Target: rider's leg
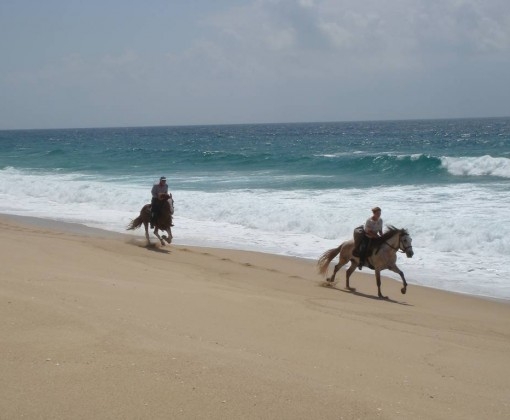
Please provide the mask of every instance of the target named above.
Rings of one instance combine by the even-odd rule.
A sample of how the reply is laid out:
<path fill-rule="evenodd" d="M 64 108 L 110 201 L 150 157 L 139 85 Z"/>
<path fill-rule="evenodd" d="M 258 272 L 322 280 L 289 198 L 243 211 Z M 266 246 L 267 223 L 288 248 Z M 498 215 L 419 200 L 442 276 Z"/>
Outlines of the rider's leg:
<path fill-rule="evenodd" d="M 153 228 L 156 220 L 159 213 L 159 200 L 156 198 L 152 198 L 151 203 L 151 216 L 150 223 L 151 229 Z"/>
<path fill-rule="evenodd" d="M 365 261 L 367 248 L 368 244 L 368 237 L 364 236 L 361 242 L 359 251 L 359 255 L 360 259 L 359 260 L 358 269 L 361 270 L 363 266 Z"/>
<path fill-rule="evenodd" d="M 361 241 L 356 241 L 356 239 L 355 239 L 353 251 L 352 252 L 353 256 L 358 257 L 360 256 Z"/>

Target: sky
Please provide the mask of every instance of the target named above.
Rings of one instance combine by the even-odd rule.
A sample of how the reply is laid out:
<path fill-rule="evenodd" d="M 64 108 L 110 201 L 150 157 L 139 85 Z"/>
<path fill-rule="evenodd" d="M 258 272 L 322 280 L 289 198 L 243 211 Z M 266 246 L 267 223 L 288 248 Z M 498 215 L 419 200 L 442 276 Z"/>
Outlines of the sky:
<path fill-rule="evenodd" d="M 0 129 L 61 128 L 340 121 L 486 117 L 510 116 L 510 0 L 145 0 L 0 0 Z"/>

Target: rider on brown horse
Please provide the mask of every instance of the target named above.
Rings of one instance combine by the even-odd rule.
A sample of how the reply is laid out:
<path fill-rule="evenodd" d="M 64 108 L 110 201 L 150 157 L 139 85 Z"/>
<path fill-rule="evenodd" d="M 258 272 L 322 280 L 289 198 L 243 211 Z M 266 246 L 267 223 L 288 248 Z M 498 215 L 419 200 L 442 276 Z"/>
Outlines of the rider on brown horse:
<path fill-rule="evenodd" d="M 152 196 L 151 205 L 151 212 L 150 227 L 153 228 L 156 221 L 159 215 L 161 208 L 163 202 L 162 195 L 168 195 L 168 186 L 166 183 L 166 177 L 162 176 L 160 179 L 158 184 L 154 184 L 151 191 Z M 173 226 L 172 222 L 170 226 Z"/>

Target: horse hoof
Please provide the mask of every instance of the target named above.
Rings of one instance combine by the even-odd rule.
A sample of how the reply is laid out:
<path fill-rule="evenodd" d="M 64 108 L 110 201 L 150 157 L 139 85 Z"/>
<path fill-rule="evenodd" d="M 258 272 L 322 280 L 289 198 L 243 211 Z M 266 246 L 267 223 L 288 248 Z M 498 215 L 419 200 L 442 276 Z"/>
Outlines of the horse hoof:
<path fill-rule="evenodd" d="M 406 294 L 406 288 L 402 288 L 401 291 L 402 294 Z"/>

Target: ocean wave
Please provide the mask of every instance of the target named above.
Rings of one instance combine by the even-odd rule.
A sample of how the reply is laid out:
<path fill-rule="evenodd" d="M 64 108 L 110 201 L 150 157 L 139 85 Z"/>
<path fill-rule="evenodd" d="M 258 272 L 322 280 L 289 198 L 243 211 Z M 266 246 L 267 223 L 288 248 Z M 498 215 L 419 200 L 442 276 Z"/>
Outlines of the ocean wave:
<path fill-rule="evenodd" d="M 510 159 L 502 157 L 492 157 L 488 155 L 477 157 L 443 157 L 441 160 L 441 166 L 447 170 L 451 174 L 457 176 L 489 176 L 505 178 L 510 178 Z"/>
<path fill-rule="evenodd" d="M 66 155 L 67 153 L 65 150 L 61 149 L 51 149 L 53 150 L 48 150 L 45 154 L 45 156 L 59 156 Z"/>
<path fill-rule="evenodd" d="M 383 209 L 384 223 L 410 229 L 416 256 L 411 260 L 398 258 L 409 280 L 432 286 L 499 297 L 510 298 L 503 290 L 509 277 L 505 258 L 510 250 L 507 238 L 510 233 L 508 226 L 497 222 L 504 219 L 510 200 L 510 195 L 505 185 L 497 189 L 494 184 L 455 183 L 442 186 L 434 185 L 419 185 L 319 190 L 299 189 L 277 191 L 273 188 L 264 190 L 229 188 L 214 191 L 200 184 L 189 190 L 184 190 L 172 182 L 171 188 L 176 204 L 176 226 L 174 232 L 178 244 L 193 243 L 270 252 L 315 259 L 324 251 L 351 237 L 353 228 L 364 222 L 372 205 L 380 205 Z M 123 179 L 75 173 L 34 172 L 10 167 L 0 171 L 0 212 L 48 218 L 78 223 L 125 233 L 125 226 L 150 199 L 152 179 L 133 177 Z M 211 181 L 215 184 L 232 181 L 233 173 L 223 178 L 217 173 Z M 445 266 L 448 271 L 448 284 L 438 284 L 436 280 L 444 278 Z M 469 223 L 476 214 L 476 224 Z M 430 158 L 423 156 L 425 163 Z M 412 161 L 410 156 L 403 161 Z M 483 276 L 484 282 L 478 280 Z"/>
<path fill-rule="evenodd" d="M 355 181 L 355 185 L 361 186 L 402 184 L 411 185 L 432 183 L 439 183 L 445 181 L 445 171 L 441 167 L 441 162 L 440 158 L 424 154 L 398 154 L 379 153 L 375 154 L 356 155 L 339 157 L 337 162 L 328 162 L 316 165 L 324 173 L 334 176 L 343 177 L 351 181 Z M 354 175 L 355 179 L 351 179 Z"/>

